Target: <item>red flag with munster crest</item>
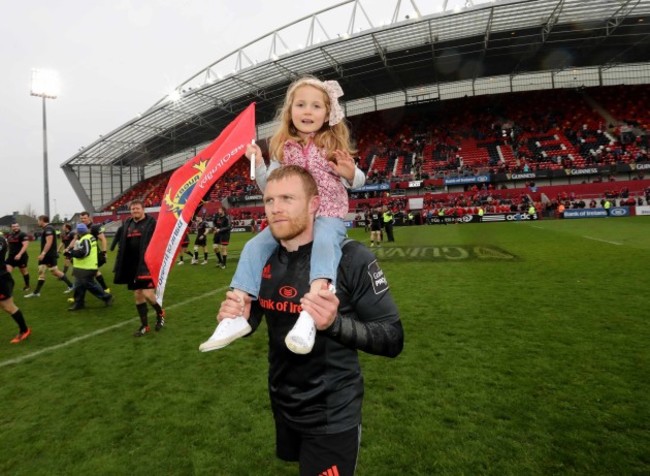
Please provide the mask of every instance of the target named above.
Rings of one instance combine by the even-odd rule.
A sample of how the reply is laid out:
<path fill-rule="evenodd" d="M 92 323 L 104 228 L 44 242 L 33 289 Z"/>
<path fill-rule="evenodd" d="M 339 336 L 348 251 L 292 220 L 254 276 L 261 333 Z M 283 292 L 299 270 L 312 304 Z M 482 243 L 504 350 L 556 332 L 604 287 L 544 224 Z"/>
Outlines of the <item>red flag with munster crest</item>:
<path fill-rule="evenodd" d="M 255 138 L 255 102 L 251 104 L 231 122 L 213 142 L 173 173 L 166 188 L 154 234 L 145 254 L 145 260 L 156 287 L 156 299 L 161 306 L 168 275 L 173 265 L 186 229 L 200 203 L 212 186 L 244 153 L 247 145 Z"/>

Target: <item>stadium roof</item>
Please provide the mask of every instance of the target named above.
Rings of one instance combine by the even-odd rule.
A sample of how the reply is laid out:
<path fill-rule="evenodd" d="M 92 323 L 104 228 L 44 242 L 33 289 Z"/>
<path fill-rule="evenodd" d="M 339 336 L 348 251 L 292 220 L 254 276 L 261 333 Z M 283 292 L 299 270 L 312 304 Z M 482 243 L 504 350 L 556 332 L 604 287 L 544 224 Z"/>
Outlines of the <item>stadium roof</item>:
<path fill-rule="evenodd" d="M 559 71 L 574 68 L 648 62 L 650 58 L 650 2 L 639 0 L 521 0 L 500 1 L 478 0 L 427 2 L 393 0 L 382 11 L 377 2 L 349 0 L 301 19 L 265 35 L 217 60 L 180 85 L 168 96 L 161 99 L 145 112 L 86 147 L 61 165 L 79 195 L 85 193 L 75 171 L 84 166 L 141 167 L 212 140 L 236 114 L 252 101 L 257 103 L 257 124 L 270 123 L 290 81 L 303 74 L 314 74 L 324 79 L 337 79 L 345 92 L 345 102 L 396 92 L 413 99 L 427 86 L 505 75 L 515 76 L 537 71 Z M 425 96 L 437 100 L 435 89 L 429 88 Z M 258 136 L 266 137 L 265 130 L 258 130 Z"/>

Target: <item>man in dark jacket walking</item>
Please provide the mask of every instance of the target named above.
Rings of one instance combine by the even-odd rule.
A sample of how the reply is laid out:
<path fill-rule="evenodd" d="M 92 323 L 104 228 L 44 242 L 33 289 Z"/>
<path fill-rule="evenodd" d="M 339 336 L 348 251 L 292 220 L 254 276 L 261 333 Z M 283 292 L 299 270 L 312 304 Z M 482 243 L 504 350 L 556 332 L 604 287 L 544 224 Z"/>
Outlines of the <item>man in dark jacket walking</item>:
<path fill-rule="evenodd" d="M 155 327 L 156 331 L 161 330 L 165 323 L 165 312 L 156 301 L 154 283 L 145 262 L 145 252 L 152 238 L 156 223 L 155 219 L 144 212 L 144 206 L 142 200 L 133 200 L 130 204 L 131 217 L 124 222 L 120 238 L 118 254 L 116 258 L 114 284 L 126 284 L 129 290 L 134 290 L 136 308 L 142 324 L 134 334 L 135 337 L 141 337 L 150 331 L 147 315 L 147 302 L 156 310 L 157 323 Z"/>

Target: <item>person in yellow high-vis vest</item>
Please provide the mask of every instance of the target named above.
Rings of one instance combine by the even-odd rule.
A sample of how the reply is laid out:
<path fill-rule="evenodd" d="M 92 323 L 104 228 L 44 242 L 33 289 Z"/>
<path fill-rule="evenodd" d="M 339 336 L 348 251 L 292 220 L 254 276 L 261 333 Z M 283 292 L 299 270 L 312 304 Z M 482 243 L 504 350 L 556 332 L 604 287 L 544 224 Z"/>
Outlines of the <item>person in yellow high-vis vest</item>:
<path fill-rule="evenodd" d="M 603 206 L 604 206 L 605 211 L 606 209 L 607 216 L 610 216 L 610 210 L 612 206 L 612 204 L 610 200 L 608 199 L 606 199 Z"/>
<path fill-rule="evenodd" d="M 393 228 L 394 218 L 392 211 L 386 206 L 384 206 L 383 209 L 384 210 L 382 216 L 383 222 L 383 226 L 386 232 L 387 240 L 389 242 L 394 242 Z"/>
<path fill-rule="evenodd" d="M 73 249 L 69 252 L 73 260 L 73 275 L 75 279 L 74 288 L 74 304 L 67 310 L 76 311 L 85 308 L 85 297 L 86 291 L 88 291 L 103 302 L 108 306 L 112 304 L 113 298 L 111 294 L 105 292 L 94 279 L 98 269 L 98 257 L 97 240 L 89 231 L 88 227 L 84 223 L 79 223 L 76 228 L 77 234 L 77 239 Z"/>

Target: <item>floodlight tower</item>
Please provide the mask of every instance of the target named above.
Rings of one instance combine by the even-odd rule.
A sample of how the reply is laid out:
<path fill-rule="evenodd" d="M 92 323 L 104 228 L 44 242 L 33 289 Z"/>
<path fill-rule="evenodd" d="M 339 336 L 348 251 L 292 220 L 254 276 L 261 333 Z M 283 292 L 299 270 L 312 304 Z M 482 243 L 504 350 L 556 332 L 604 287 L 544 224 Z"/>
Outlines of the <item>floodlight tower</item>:
<path fill-rule="evenodd" d="M 43 162 L 44 184 L 44 214 L 50 217 L 49 194 L 48 152 L 47 149 L 47 130 L 46 107 L 46 99 L 56 99 L 60 91 L 60 85 L 58 75 L 55 71 L 32 69 L 31 96 L 37 96 L 42 98 L 43 141 Z"/>

